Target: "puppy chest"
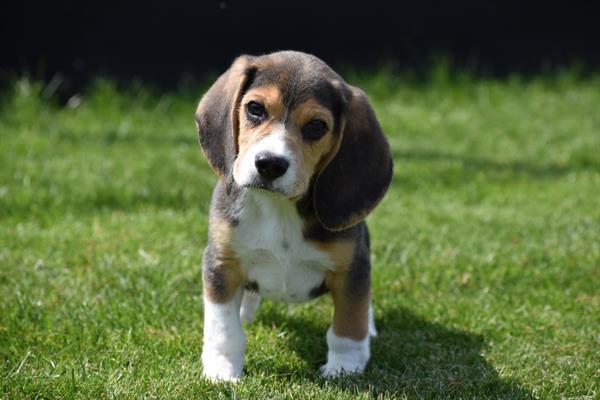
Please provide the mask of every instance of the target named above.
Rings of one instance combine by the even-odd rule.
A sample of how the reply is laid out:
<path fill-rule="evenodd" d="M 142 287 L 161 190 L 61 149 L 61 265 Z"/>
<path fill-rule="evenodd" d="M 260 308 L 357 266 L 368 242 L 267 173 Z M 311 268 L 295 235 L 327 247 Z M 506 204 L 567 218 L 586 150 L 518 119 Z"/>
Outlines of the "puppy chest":
<path fill-rule="evenodd" d="M 259 255 L 258 259 L 249 260 L 243 264 L 247 272 L 247 279 L 251 288 L 257 290 L 260 295 L 266 298 L 291 303 L 306 301 L 313 297 L 312 293 L 323 284 L 325 274 L 323 270 L 303 265 L 299 260 L 291 260 L 287 261 Z"/>
<path fill-rule="evenodd" d="M 257 289 L 260 295 L 264 297 L 287 302 L 301 302 L 310 299 L 314 291 L 322 285 L 327 271 L 332 269 L 333 264 L 329 255 L 304 239 L 302 231 L 303 225 L 302 221 L 293 209 L 270 207 L 265 208 L 250 204 L 244 211 L 234 232 L 234 249 L 246 273 L 247 281 L 253 289 Z"/>

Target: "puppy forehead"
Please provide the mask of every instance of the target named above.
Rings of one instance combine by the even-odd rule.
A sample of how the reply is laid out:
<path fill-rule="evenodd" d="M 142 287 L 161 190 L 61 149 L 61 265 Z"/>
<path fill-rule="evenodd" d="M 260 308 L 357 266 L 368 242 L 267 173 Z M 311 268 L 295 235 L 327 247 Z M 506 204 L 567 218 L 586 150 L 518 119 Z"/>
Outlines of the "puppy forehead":
<path fill-rule="evenodd" d="M 264 67 L 256 73 L 255 78 L 249 87 L 249 91 L 261 93 L 269 93 L 269 98 L 281 101 L 290 112 L 297 107 L 310 101 L 320 105 L 328 109 L 334 116 L 338 111 L 340 103 L 340 95 L 337 88 L 333 85 L 329 77 L 316 71 L 313 71 L 304 65 L 295 65 L 289 62 L 282 62 L 278 63 L 272 63 Z"/>

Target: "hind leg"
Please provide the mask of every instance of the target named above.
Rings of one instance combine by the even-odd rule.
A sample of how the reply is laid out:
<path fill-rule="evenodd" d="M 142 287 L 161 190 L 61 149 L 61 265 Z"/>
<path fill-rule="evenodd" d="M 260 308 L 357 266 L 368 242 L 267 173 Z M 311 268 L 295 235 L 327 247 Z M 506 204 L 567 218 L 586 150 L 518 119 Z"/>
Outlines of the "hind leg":
<path fill-rule="evenodd" d="M 255 314 L 260 304 L 261 299 L 259 294 L 253 291 L 249 290 L 244 290 L 240 312 L 240 318 L 242 322 L 252 323 L 254 319 Z"/>

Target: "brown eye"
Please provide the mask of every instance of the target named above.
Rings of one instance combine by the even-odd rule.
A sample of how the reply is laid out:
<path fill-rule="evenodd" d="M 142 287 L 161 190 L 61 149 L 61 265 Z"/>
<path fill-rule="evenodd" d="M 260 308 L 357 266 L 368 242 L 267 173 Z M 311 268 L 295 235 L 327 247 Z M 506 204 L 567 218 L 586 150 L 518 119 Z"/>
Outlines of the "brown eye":
<path fill-rule="evenodd" d="M 263 105 L 255 101 L 250 101 L 246 106 L 246 113 L 250 121 L 257 123 L 262 122 L 267 116 L 267 111 Z"/>
<path fill-rule="evenodd" d="M 304 138 L 308 140 L 318 140 L 326 133 L 328 128 L 327 124 L 323 121 L 318 119 L 314 119 L 307 123 L 302 129 L 302 133 Z"/>

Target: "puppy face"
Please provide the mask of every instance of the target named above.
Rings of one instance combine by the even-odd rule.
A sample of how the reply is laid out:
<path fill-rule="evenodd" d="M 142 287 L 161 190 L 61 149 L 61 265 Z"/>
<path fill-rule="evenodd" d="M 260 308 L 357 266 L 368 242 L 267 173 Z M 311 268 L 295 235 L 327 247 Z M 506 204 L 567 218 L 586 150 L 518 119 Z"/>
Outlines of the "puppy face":
<path fill-rule="evenodd" d="M 318 172 L 329 155 L 333 152 L 337 141 L 339 118 L 339 96 L 334 86 L 323 81 L 298 78 L 294 80 L 296 87 L 280 73 L 273 76 L 257 76 L 254 82 L 243 96 L 238 110 L 239 130 L 237 141 L 238 153 L 233 166 L 233 176 L 236 183 L 244 187 L 264 189 L 280 193 L 291 199 L 299 198 L 306 192 L 313 177 Z"/>
<path fill-rule="evenodd" d="M 196 119 L 200 145 L 210 164 L 228 186 L 232 183 L 253 190 L 269 190 L 293 200 L 305 199 L 308 209 L 327 230 L 343 230 L 356 224 L 366 217 L 382 198 L 391 182 L 393 167 L 389 145 L 364 92 L 346 82 L 321 60 L 308 54 L 291 51 L 284 51 L 261 56 L 239 56 L 226 72 L 222 74 L 201 99 L 196 112 Z"/>

